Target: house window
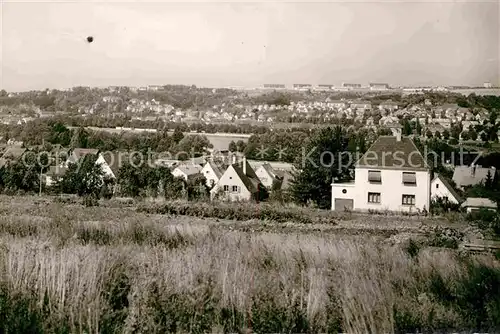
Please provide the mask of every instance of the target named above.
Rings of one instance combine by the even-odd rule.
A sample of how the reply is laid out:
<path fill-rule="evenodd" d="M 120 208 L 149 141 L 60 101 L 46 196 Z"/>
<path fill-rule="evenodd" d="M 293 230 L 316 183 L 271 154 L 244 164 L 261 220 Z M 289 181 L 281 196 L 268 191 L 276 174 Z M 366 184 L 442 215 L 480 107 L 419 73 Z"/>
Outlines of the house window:
<path fill-rule="evenodd" d="M 225 192 L 228 192 L 229 190 L 229 185 L 224 185 L 223 189 L 224 189 Z"/>
<path fill-rule="evenodd" d="M 380 203 L 380 193 L 369 192 L 368 195 L 368 203 Z"/>
<path fill-rule="evenodd" d="M 415 195 L 402 195 L 402 204 L 405 205 L 415 205 Z"/>
<path fill-rule="evenodd" d="M 436 184 L 436 189 L 439 188 L 439 184 Z"/>
<path fill-rule="evenodd" d="M 381 183 L 381 171 L 368 171 L 368 181 L 371 183 Z"/>
<path fill-rule="evenodd" d="M 416 185 L 416 173 L 414 172 L 403 172 L 402 177 L 404 186 L 405 185 Z"/>
<path fill-rule="evenodd" d="M 232 192 L 238 192 L 238 186 L 234 185 L 232 187 Z"/>

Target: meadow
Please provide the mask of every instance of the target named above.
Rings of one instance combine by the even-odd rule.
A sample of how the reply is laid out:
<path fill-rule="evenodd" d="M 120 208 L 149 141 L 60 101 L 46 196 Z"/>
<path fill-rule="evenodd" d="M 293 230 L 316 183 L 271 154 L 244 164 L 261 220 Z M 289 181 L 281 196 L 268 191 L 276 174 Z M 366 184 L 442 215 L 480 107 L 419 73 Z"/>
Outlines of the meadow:
<path fill-rule="evenodd" d="M 337 215 L 305 222 L 277 221 L 273 218 L 241 220 L 187 216 L 167 212 L 159 215 L 152 210 L 108 202 L 95 207 L 85 207 L 77 203 L 65 203 L 49 198 L 0 196 L 0 320 L 1 333 L 97 333 L 200 333 L 204 332 L 309 333 L 328 332 L 373 333 L 500 331 L 500 263 L 492 256 L 468 256 L 452 248 L 422 246 L 410 240 L 427 237 L 418 234 L 424 226 L 451 225 L 463 230 L 462 224 L 421 217 Z"/>

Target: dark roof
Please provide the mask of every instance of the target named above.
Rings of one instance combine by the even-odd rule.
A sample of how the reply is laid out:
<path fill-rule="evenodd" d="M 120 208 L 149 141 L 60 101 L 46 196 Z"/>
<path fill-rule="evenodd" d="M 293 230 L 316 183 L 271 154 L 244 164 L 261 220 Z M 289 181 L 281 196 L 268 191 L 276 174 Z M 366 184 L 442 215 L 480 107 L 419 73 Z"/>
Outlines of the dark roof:
<path fill-rule="evenodd" d="M 210 161 L 206 162 L 210 165 L 213 171 L 216 175 L 218 179 L 220 179 L 222 175 L 223 174 L 219 168 L 214 162 Z"/>
<path fill-rule="evenodd" d="M 256 193 L 261 185 L 261 183 L 255 172 L 250 165 L 246 160 L 232 164 L 232 166 L 244 184 L 247 189 L 252 193 Z M 246 165 L 246 175 L 243 171 L 243 166 L 244 162 Z"/>
<path fill-rule="evenodd" d="M 439 174 L 436 174 L 435 179 L 439 179 L 448 190 L 455 198 L 458 202 L 462 202 L 463 199 L 461 197 L 455 190 L 451 185 L 444 177 Z"/>
<path fill-rule="evenodd" d="M 77 159 L 79 159 L 87 155 L 88 154 L 92 154 L 94 155 L 98 153 L 99 151 L 96 149 L 95 149 L 76 148 L 75 148 L 72 153 Z"/>
<path fill-rule="evenodd" d="M 414 170 L 429 169 L 429 165 L 411 139 L 402 136 L 399 142 L 395 136 L 380 136 L 367 151 L 358 161 L 356 167 L 377 168 L 407 169 Z"/>
<path fill-rule="evenodd" d="M 265 163 L 261 165 L 266 171 L 273 179 L 277 176 L 275 171 L 269 163 L 265 162 Z"/>

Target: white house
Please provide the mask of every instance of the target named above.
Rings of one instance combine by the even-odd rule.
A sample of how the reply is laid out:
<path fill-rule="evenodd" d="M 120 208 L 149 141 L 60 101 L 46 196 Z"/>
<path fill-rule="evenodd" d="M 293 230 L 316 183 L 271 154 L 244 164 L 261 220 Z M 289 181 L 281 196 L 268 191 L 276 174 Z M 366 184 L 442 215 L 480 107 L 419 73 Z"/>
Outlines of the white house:
<path fill-rule="evenodd" d="M 200 173 L 202 169 L 202 167 L 198 165 L 194 164 L 184 164 L 178 166 L 172 171 L 172 175 L 175 177 L 180 177 L 184 179 L 186 182 L 190 178 Z"/>
<path fill-rule="evenodd" d="M 426 161 L 411 139 L 401 136 L 401 127 L 393 128 L 394 136 L 380 136 L 358 161 L 355 167 L 355 181 L 348 183 L 332 183 L 332 210 L 339 211 L 347 209 L 351 210 L 366 211 L 370 210 L 379 211 L 403 211 L 408 212 L 420 210 L 429 210 L 430 202 L 430 169 Z"/>
<path fill-rule="evenodd" d="M 438 174 L 436 174 L 434 178 L 431 182 L 431 199 L 436 199 L 441 198 L 447 200 L 452 203 L 458 204 L 462 201 L 461 198 L 445 178 Z"/>
<path fill-rule="evenodd" d="M 212 187 L 216 185 L 219 181 L 223 174 L 220 170 L 216 164 L 211 161 L 208 161 L 204 166 L 201 171 L 201 174 L 206 178 L 206 182 L 207 186 Z"/>
<path fill-rule="evenodd" d="M 252 168 L 244 157 L 241 162 L 236 162 L 229 166 L 218 182 L 211 191 L 211 199 L 215 199 L 218 195 L 222 199 L 233 201 L 247 201 L 255 197 L 263 186 Z"/>
<path fill-rule="evenodd" d="M 68 168 L 70 164 L 79 163 L 81 159 L 90 154 L 97 155 L 97 159 L 95 163 L 101 166 L 105 177 L 116 178 L 116 177 L 112 170 L 106 161 L 103 155 L 96 149 L 74 148 L 68 158 L 62 165 L 62 167 Z"/>
<path fill-rule="evenodd" d="M 265 163 L 261 165 L 254 171 L 259 179 L 264 186 L 270 189 L 277 180 L 277 174 L 276 172 L 269 163 Z"/>

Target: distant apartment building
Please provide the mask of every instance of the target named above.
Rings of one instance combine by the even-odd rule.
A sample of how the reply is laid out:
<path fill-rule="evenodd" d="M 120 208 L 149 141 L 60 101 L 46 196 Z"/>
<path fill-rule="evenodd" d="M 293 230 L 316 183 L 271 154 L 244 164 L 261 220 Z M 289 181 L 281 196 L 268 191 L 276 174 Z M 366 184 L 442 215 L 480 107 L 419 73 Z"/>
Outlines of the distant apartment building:
<path fill-rule="evenodd" d="M 316 89 L 321 90 L 330 90 L 334 88 L 334 85 L 324 84 L 319 84 L 316 88 Z"/>
<path fill-rule="evenodd" d="M 286 89 L 286 85 L 284 84 L 265 84 L 263 85 L 264 89 Z"/>
<path fill-rule="evenodd" d="M 305 90 L 313 88 L 311 84 L 293 84 L 293 89 L 300 90 Z"/>
<path fill-rule="evenodd" d="M 362 88 L 362 85 L 360 84 L 346 83 L 342 83 L 342 87 L 344 88 L 353 89 L 357 89 Z"/>
<path fill-rule="evenodd" d="M 163 88 L 163 86 L 159 85 L 149 85 L 148 88 L 148 90 L 152 91 L 156 91 L 164 89 Z"/>
<path fill-rule="evenodd" d="M 488 82 L 486 82 L 483 84 L 484 88 L 492 88 L 492 86 L 493 88 L 492 83 Z"/>
<path fill-rule="evenodd" d="M 370 90 L 386 90 L 390 89 L 390 88 L 389 84 L 385 83 L 371 83 L 369 84 Z"/>

